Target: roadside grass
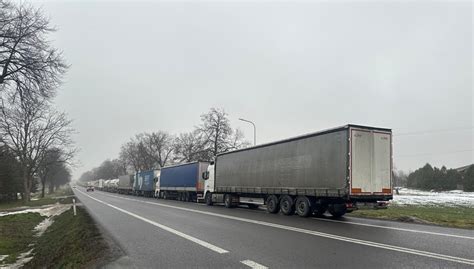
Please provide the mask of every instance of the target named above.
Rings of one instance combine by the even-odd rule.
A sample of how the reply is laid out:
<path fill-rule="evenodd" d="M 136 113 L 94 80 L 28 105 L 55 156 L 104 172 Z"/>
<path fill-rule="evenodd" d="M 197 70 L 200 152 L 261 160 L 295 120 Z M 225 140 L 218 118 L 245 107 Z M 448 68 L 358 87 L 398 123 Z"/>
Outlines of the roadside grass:
<path fill-rule="evenodd" d="M 51 204 L 53 204 L 57 202 L 57 200 L 52 198 L 41 198 L 43 199 L 33 200 L 26 203 L 25 202 L 24 204 L 22 200 L 13 201 L 1 202 L 0 205 L 0 210 L 4 210 L 22 207 L 26 206 L 27 207 L 34 207 L 46 205 Z"/>
<path fill-rule="evenodd" d="M 72 201 L 74 194 L 71 188 L 67 187 L 59 189 L 54 193 L 50 194 L 46 194 L 44 198 L 40 198 L 38 193 L 33 196 L 34 199 L 30 201 L 25 203 L 21 200 L 11 201 L 0 201 L 0 211 L 5 210 L 14 209 L 24 207 L 37 207 L 52 204 L 54 204 L 58 202 L 62 204 L 67 204 L 72 203 Z"/>
<path fill-rule="evenodd" d="M 401 206 L 391 205 L 388 209 L 370 210 L 358 210 L 349 214 L 349 216 L 372 218 L 393 220 L 418 223 L 422 223 L 425 222 L 437 225 L 460 228 L 474 229 L 474 208 L 462 207 L 450 207 L 428 206 L 419 206 L 411 205 Z"/>
<path fill-rule="evenodd" d="M 54 218 L 54 222 L 37 241 L 34 252 L 34 258 L 23 267 L 25 268 L 90 268 L 107 253 L 108 247 L 105 241 L 102 237 L 98 228 L 93 220 L 83 207 L 77 207 L 77 215 L 73 217 L 73 209 L 69 210 Z"/>
<path fill-rule="evenodd" d="M 30 249 L 29 244 L 36 242 L 34 227 L 46 218 L 37 213 L 24 213 L 22 214 L 17 214 L 0 217 L 0 254 L 9 256 L 0 262 L 0 265 L 5 264 L 10 264 L 15 262 L 19 254 L 26 252 Z"/>

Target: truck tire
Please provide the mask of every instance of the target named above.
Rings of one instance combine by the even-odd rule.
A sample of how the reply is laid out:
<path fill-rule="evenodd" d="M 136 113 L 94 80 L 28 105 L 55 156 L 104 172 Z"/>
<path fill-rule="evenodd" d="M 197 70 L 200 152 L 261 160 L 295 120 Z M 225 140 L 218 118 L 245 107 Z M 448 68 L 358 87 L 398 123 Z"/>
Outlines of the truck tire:
<path fill-rule="evenodd" d="M 294 202 L 292 197 L 288 195 L 283 195 L 280 201 L 280 208 L 281 212 L 285 215 L 293 215 L 295 211 L 295 209 Z"/>
<path fill-rule="evenodd" d="M 297 214 L 301 217 L 308 217 L 312 212 L 312 208 L 310 200 L 305 196 L 298 196 L 295 203 L 295 209 Z"/>
<path fill-rule="evenodd" d="M 323 214 L 327 211 L 328 207 L 326 204 L 316 204 L 314 207 L 314 208 L 313 212 L 316 217 L 321 217 L 325 215 Z"/>
<path fill-rule="evenodd" d="M 224 203 L 226 208 L 233 208 L 234 206 L 232 199 L 232 195 L 229 194 L 225 194 L 224 199 Z"/>
<path fill-rule="evenodd" d="M 338 218 L 343 216 L 346 212 L 346 205 L 344 204 L 331 204 L 328 209 L 329 213 L 335 218 Z"/>
<path fill-rule="evenodd" d="M 212 198 L 212 194 L 208 192 L 207 194 L 206 192 L 205 201 L 207 206 L 211 206 L 213 205 Z"/>
<path fill-rule="evenodd" d="M 280 208 L 279 204 L 279 200 L 277 196 L 273 195 L 270 195 L 267 199 L 266 201 L 267 209 L 268 212 L 274 214 L 279 212 Z"/>
<path fill-rule="evenodd" d="M 189 192 L 186 192 L 185 195 L 185 201 L 187 202 L 191 202 L 191 196 Z"/>
<path fill-rule="evenodd" d="M 166 191 L 164 191 L 163 194 L 163 196 L 162 196 L 164 200 L 167 200 L 168 199 L 168 195 Z"/>

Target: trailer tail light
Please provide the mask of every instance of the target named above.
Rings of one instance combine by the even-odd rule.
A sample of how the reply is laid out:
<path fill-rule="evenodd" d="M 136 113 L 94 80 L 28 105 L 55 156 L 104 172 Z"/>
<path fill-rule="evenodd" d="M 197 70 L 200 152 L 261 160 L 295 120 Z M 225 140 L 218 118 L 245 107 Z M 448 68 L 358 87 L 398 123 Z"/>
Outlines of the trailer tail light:
<path fill-rule="evenodd" d="M 362 192 L 361 188 L 352 188 L 351 191 L 351 193 L 361 193 Z"/>
<path fill-rule="evenodd" d="M 383 188 L 382 191 L 384 193 L 388 193 L 388 194 L 392 193 L 392 192 L 391 188 Z"/>

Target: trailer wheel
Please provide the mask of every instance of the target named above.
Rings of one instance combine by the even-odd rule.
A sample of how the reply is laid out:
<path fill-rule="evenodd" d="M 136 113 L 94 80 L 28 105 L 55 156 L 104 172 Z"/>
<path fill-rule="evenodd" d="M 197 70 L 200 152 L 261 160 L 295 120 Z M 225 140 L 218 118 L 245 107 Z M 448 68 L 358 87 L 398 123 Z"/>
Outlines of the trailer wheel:
<path fill-rule="evenodd" d="M 278 213 L 278 212 L 280 209 L 279 205 L 279 201 L 277 197 L 275 195 L 271 195 L 266 199 L 267 211 L 270 213 L 274 213 L 272 214 Z"/>
<path fill-rule="evenodd" d="M 343 216 L 346 212 L 346 205 L 344 204 L 330 204 L 328 210 L 331 215 L 335 218 L 338 218 Z"/>
<path fill-rule="evenodd" d="M 312 213 L 310 200 L 305 196 L 300 196 L 298 197 L 297 197 L 295 205 L 296 213 L 301 217 L 307 217 Z"/>
<path fill-rule="evenodd" d="M 164 200 L 167 200 L 168 199 L 168 195 L 166 191 L 162 193 L 164 194 L 162 196 Z"/>
<path fill-rule="evenodd" d="M 187 202 L 191 202 L 192 198 L 191 200 L 191 196 L 189 192 L 186 192 L 185 195 L 185 201 Z"/>
<path fill-rule="evenodd" d="M 206 204 L 207 206 L 211 206 L 213 205 L 212 198 L 212 194 L 209 192 L 207 192 L 205 198 Z"/>
<path fill-rule="evenodd" d="M 281 212 L 285 215 L 290 215 L 294 214 L 295 210 L 293 198 L 291 196 L 287 195 L 283 195 L 280 202 L 280 208 Z"/>
<path fill-rule="evenodd" d="M 226 208 L 230 208 L 234 207 L 232 200 L 232 195 L 228 194 L 226 194 L 224 198 L 224 203 Z"/>
<path fill-rule="evenodd" d="M 316 217 L 322 217 L 327 210 L 328 208 L 328 206 L 324 204 L 316 204 L 314 207 L 314 208 L 313 212 Z"/>

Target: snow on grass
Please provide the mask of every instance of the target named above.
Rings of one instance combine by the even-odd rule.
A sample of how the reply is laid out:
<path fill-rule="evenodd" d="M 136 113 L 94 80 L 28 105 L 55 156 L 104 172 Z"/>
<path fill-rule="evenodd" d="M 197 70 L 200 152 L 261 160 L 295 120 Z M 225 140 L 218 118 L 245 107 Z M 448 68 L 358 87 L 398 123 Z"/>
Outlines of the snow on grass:
<path fill-rule="evenodd" d="M 403 188 L 399 190 L 400 195 L 394 194 L 392 204 L 397 205 L 412 205 L 429 206 L 464 207 L 474 208 L 474 192 L 465 192 L 457 190 L 452 191 L 434 192 L 417 190 L 411 189 Z"/>
<path fill-rule="evenodd" d="M 24 210 L 20 210 L 8 212 L 0 212 L 0 217 L 4 216 L 17 214 L 32 213 L 38 213 L 42 216 L 48 217 L 60 215 L 61 214 L 65 211 L 71 207 L 71 205 L 69 204 L 65 204 L 55 203 L 57 204 L 43 206 L 39 208 L 32 208 L 24 207 L 25 209 Z"/>
<path fill-rule="evenodd" d="M 70 209 L 72 205 L 66 204 L 62 204 L 56 203 L 55 205 L 39 208 L 29 209 L 18 211 L 8 212 L 4 213 L 0 213 L 0 217 L 3 216 L 17 214 L 27 213 L 34 212 L 38 213 L 42 216 L 47 217 L 42 221 L 33 229 L 37 232 L 36 236 L 40 237 L 53 222 L 53 216 L 57 216 Z"/>

